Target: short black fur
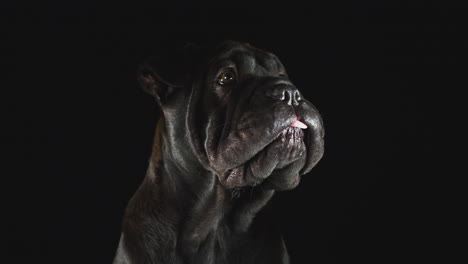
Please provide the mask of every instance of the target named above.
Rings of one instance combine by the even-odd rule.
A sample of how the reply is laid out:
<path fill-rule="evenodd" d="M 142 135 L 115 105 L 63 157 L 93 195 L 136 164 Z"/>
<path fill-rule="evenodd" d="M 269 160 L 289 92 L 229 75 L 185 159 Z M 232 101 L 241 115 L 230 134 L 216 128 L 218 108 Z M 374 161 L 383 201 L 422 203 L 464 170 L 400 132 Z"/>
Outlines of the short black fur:
<path fill-rule="evenodd" d="M 145 180 L 128 204 L 124 219 L 121 239 L 114 263 L 163 263 L 167 264 L 198 263 L 202 264 L 219 263 L 233 264 L 238 263 L 289 263 L 288 254 L 281 235 L 275 226 L 268 203 L 276 191 L 293 189 L 299 184 L 300 176 L 310 171 L 323 155 L 323 125 L 320 115 L 313 105 L 301 96 L 299 91 L 290 81 L 282 64 L 273 54 L 253 47 L 249 44 L 227 41 L 206 53 L 201 50 L 185 50 L 166 57 L 178 61 L 178 67 L 166 67 L 168 61 L 158 56 L 145 62 L 140 69 L 138 78 L 145 91 L 154 96 L 162 112 L 162 118 L 158 121 L 152 154 Z M 217 80 L 224 71 L 229 71 L 229 86 Z M 308 126 L 306 130 L 290 126 L 297 120 Z"/>

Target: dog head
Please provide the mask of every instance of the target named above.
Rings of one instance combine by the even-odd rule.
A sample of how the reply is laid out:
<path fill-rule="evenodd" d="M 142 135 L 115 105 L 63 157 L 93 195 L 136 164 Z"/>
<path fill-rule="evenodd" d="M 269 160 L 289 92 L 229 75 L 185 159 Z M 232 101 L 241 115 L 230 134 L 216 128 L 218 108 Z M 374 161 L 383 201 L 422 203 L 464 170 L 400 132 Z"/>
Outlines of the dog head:
<path fill-rule="evenodd" d="M 258 49 L 248 44 L 229 41 L 206 53 L 200 52 L 172 55 L 169 63 L 156 58 L 149 60 L 139 70 L 139 80 L 145 90 L 155 96 L 162 110 L 167 122 L 180 124 L 167 131 L 172 139 L 183 142 L 189 156 L 195 155 L 198 162 L 205 168 L 216 174 L 221 184 L 228 189 L 262 184 L 266 187 L 281 190 L 292 189 L 300 182 L 300 176 L 310 171 L 322 157 L 324 149 L 324 132 L 322 120 L 317 110 L 291 81 L 284 67 L 276 56 L 271 53 Z"/>

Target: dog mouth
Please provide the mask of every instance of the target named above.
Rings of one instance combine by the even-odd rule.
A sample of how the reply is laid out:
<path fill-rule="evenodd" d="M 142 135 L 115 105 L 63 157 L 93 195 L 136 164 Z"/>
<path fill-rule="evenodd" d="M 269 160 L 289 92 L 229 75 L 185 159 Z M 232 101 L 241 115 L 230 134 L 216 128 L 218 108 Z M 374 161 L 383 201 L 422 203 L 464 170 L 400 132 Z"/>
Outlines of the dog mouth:
<path fill-rule="evenodd" d="M 299 121 L 295 121 L 291 126 L 285 128 L 278 133 L 276 137 L 255 155 L 246 162 L 238 167 L 226 170 L 222 175 L 222 177 L 229 186 L 238 186 L 247 185 L 254 186 L 260 183 L 264 180 L 277 169 L 284 169 L 296 161 L 306 158 L 307 152 L 306 148 L 307 132 L 307 125 Z"/>
<path fill-rule="evenodd" d="M 283 157 L 287 161 L 295 158 L 299 156 L 303 156 L 305 151 L 304 135 L 304 131 L 302 128 L 290 126 L 290 127 L 283 129 L 268 146 L 274 144 L 280 145 L 277 147 L 279 151 L 282 151 Z"/>

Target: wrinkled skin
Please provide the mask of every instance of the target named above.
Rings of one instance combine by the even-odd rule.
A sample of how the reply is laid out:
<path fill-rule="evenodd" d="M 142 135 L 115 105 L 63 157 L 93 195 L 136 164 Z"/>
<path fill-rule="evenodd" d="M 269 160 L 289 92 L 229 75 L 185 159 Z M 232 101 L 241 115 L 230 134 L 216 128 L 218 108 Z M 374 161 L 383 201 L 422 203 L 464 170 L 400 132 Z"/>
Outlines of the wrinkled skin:
<path fill-rule="evenodd" d="M 150 60 L 140 68 L 139 79 L 144 89 L 155 97 L 162 111 L 162 117 L 158 124 L 153 150 L 146 178 L 127 206 L 121 239 L 114 263 L 289 263 L 287 251 L 281 236 L 277 231 L 269 210 L 268 202 L 276 191 L 293 189 L 299 184 L 301 175 L 308 173 L 323 156 L 323 127 L 321 118 L 315 107 L 303 97 L 289 79 L 283 66 L 275 55 L 242 43 L 224 42 L 208 54 L 196 55 L 184 54 L 175 69 L 165 68 L 163 59 Z M 298 120 L 306 127 L 290 126 Z"/>

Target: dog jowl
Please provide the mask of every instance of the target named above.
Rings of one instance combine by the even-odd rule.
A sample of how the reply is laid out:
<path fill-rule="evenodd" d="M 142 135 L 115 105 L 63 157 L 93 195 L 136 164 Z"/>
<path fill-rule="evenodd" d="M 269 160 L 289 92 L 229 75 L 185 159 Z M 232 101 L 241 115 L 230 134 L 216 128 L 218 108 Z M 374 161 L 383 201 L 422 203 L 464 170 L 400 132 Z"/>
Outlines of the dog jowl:
<path fill-rule="evenodd" d="M 220 44 L 214 49 L 205 50 L 188 48 L 175 54 L 167 54 L 147 60 L 140 68 L 138 78 L 144 90 L 154 96 L 161 110 L 161 118 L 158 123 L 148 170 L 145 179 L 127 206 L 120 243 L 114 263 L 289 263 L 287 251 L 281 235 L 275 227 L 274 220 L 267 204 L 276 191 L 293 189 L 299 184 L 301 176 L 309 172 L 322 157 L 324 148 L 324 133 L 322 120 L 317 110 L 290 80 L 284 67 L 275 55 L 247 44 L 229 41 Z"/>

